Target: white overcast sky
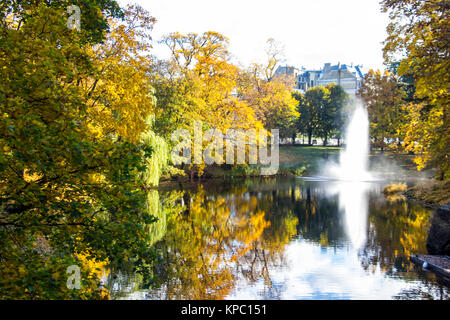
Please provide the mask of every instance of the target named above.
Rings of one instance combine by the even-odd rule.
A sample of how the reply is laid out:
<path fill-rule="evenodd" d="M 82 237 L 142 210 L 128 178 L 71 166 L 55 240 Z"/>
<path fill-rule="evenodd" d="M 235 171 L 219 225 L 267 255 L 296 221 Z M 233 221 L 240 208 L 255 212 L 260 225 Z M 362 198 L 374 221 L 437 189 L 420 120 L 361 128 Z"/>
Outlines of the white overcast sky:
<path fill-rule="evenodd" d="M 138 3 L 149 11 L 158 20 L 153 33 L 154 39 L 159 40 L 162 36 L 171 32 L 187 33 L 192 32 L 201 33 L 207 31 L 217 31 L 230 38 L 230 50 L 236 60 L 245 65 L 255 62 L 262 62 L 265 58 L 264 50 L 267 39 L 274 38 L 285 47 L 285 64 L 309 68 L 321 68 L 325 62 L 363 65 L 365 69 L 383 69 L 382 43 L 386 37 L 387 15 L 380 11 L 379 0 L 230 0 L 226 1 L 212 0 L 119 0 L 121 4 Z M 166 52 L 160 47 L 155 46 L 154 53 L 163 58 Z"/>

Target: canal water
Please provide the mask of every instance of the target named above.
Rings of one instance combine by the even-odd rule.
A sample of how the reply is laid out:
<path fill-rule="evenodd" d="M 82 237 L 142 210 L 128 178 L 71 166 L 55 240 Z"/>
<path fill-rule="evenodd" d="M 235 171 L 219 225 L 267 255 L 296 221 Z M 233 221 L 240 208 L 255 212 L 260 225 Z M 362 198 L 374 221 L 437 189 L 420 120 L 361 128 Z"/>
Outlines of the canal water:
<path fill-rule="evenodd" d="M 450 299 L 449 289 L 431 274 L 409 263 L 409 254 L 426 254 L 426 242 L 432 211 L 401 196 L 386 197 L 382 192 L 387 183 L 379 182 L 364 183 L 358 182 L 315 181 L 319 179 L 286 178 L 260 179 L 250 180 L 216 181 L 151 192 L 149 201 L 159 208 L 155 214 L 160 220 L 148 230 L 154 235 L 154 252 L 158 257 L 151 269 L 153 273 L 150 281 L 138 275 L 118 271 L 109 284 L 113 298 L 140 299 L 400 299 Z"/>

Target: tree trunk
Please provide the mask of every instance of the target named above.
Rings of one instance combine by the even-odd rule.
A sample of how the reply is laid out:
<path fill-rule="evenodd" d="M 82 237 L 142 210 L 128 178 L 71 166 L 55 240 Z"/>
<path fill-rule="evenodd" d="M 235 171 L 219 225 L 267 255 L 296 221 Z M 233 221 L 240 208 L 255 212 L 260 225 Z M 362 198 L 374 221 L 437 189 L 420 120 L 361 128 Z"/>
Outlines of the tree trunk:
<path fill-rule="evenodd" d="M 323 142 L 323 146 L 326 147 L 328 143 L 328 138 L 326 135 Z"/>
<path fill-rule="evenodd" d="M 445 177 L 445 172 L 442 168 L 440 171 L 440 173 L 438 179 L 440 181 L 444 181 Z"/>

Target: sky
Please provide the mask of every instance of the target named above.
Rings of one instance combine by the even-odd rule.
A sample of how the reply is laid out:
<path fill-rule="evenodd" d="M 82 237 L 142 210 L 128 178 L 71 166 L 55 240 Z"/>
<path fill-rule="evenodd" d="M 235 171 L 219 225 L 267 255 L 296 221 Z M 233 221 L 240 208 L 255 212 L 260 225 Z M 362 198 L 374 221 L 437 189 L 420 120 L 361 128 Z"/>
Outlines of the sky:
<path fill-rule="evenodd" d="M 120 4 L 137 3 L 146 9 L 158 20 L 153 33 L 154 40 L 159 40 L 163 36 L 171 32 L 190 33 L 188 32 L 202 33 L 206 31 L 217 31 L 229 38 L 234 61 L 246 66 L 253 62 L 263 63 L 266 59 L 265 48 L 267 39 L 273 38 L 284 47 L 284 55 L 283 64 L 310 69 L 321 68 L 325 62 L 347 64 L 363 65 L 364 69 L 383 69 L 382 43 L 386 37 L 386 28 L 389 19 L 380 9 L 379 0 L 227 0 L 137 0 L 133 1 L 119 0 Z M 157 56 L 163 58 L 167 57 L 167 51 L 160 45 L 156 44 L 153 50 Z"/>
<path fill-rule="evenodd" d="M 278 295 L 281 300 L 366 300 L 390 300 L 407 292 L 420 292 L 423 285 L 417 281 L 407 281 L 399 278 L 389 277 L 379 266 L 373 267 L 368 271 L 362 267 L 357 251 L 350 248 L 327 248 L 302 240 L 297 240 L 286 246 L 284 254 L 285 259 L 279 267 L 270 269 L 268 278 L 272 280 L 270 288 Z M 226 300 L 245 300 L 274 299 L 274 296 L 267 295 L 268 287 L 263 278 L 251 283 L 245 279 L 239 280 Z M 434 296 L 437 294 L 430 291 L 430 295 Z"/>

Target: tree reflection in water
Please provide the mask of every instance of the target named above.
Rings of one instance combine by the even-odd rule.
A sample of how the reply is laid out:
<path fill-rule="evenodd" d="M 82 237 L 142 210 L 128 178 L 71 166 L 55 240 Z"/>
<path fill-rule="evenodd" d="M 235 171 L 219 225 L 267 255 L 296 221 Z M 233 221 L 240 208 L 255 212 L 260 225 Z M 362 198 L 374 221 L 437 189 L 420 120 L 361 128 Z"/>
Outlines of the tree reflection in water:
<path fill-rule="evenodd" d="M 425 253 L 430 211 L 403 198 L 386 199 L 381 192 L 383 185 L 304 182 L 299 179 L 265 179 L 231 184 L 215 184 L 188 188 L 184 191 L 170 192 L 159 191 L 159 206 L 156 194 L 148 198 L 158 210 L 159 225 L 148 227 L 156 239 L 151 243 L 159 255 L 151 269 L 151 279 L 133 278 L 139 285 L 121 285 L 127 289 L 127 298 L 168 299 L 224 299 L 232 297 L 276 299 L 297 297 L 288 295 L 287 286 L 292 285 L 280 279 L 280 275 L 289 274 L 292 260 L 303 249 L 323 248 L 321 258 L 336 259 L 354 251 L 355 265 L 350 266 L 356 270 L 359 266 L 358 276 L 368 278 L 371 274 L 396 280 L 391 298 L 448 298 L 448 290 L 438 285 L 434 276 L 416 269 L 408 262 L 409 253 Z M 316 277 L 330 277 L 304 260 L 299 268 L 311 268 Z M 324 292 L 324 298 L 342 297 L 357 298 L 358 294 L 334 295 Z M 301 281 L 307 281 L 307 275 L 302 275 Z M 320 293 L 315 292 L 312 297 L 321 297 Z M 326 283 L 323 288 L 314 290 L 328 290 Z M 139 286 L 139 291 L 130 294 Z"/>
<path fill-rule="evenodd" d="M 231 194 L 221 195 L 207 195 L 201 186 L 195 193 L 187 192 L 183 198 L 185 206 L 183 211 L 168 218 L 168 231 L 164 240 L 158 243 L 157 248 L 164 253 L 164 262 L 156 268 L 159 282 L 161 289 L 153 292 L 152 298 L 169 299 L 223 299 L 230 292 L 237 275 L 242 275 L 251 282 L 262 277 L 269 281 L 269 269 L 281 264 L 282 256 L 282 249 L 296 232 L 296 220 L 292 215 L 288 222 L 281 211 L 275 219 L 267 219 L 265 212 L 259 208 L 258 194 L 248 193 L 246 188 L 233 188 Z"/>

